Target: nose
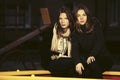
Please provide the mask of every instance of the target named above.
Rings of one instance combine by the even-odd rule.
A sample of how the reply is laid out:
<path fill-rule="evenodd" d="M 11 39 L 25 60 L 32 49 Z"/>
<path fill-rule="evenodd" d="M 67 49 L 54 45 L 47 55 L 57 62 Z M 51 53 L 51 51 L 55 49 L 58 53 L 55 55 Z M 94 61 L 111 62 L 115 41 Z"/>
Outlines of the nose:
<path fill-rule="evenodd" d="M 61 22 L 64 23 L 65 21 L 66 20 L 62 19 Z"/>
<path fill-rule="evenodd" d="M 80 17 L 81 21 L 83 18 L 81 15 Z"/>

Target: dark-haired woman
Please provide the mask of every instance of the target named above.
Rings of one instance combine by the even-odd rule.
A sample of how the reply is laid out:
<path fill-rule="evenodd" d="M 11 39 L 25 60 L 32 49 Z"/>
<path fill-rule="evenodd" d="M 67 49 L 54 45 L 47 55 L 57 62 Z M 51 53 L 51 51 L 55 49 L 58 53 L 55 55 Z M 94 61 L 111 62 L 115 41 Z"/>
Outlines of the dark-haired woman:
<path fill-rule="evenodd" d="M 73 22 L 73 18 L 69 9 L 64 6 L 61 8 L 60 9 L 58 13 L 58 16 L 57 21 L 54 26 L 53 31 L 53 35 L 51 43 L 51 60 L 49 65 L 49 69 L 52 74 L 52 76 L 63 77 L 73 76 L 74 71 L 73 69 L 73 65 L 74 67 L 73 61 L 71 57 L 71 40 L 70 36 L 72 31 L 73 24 L 72 26 Z"/>

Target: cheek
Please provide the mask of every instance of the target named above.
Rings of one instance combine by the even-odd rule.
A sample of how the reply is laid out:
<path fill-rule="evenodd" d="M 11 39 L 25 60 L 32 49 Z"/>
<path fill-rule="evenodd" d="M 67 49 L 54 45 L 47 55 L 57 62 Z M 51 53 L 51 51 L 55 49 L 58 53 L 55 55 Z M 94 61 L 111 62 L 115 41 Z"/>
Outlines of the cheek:
<path fill-rule="evenodd" d="M 86 16 L 84 20 L 87 21 L 87 17 Z"/>
<path fill-rule="evenodd" d="M 69 21 L 66 21 L 65 24 L 67 26 L 69 26 Z"/>
<path fill-rule="evenodd" d="M 60 25 L 61 24 L 61 20 L 59 20 Z"/>
<path fill-rule="evenodd" d="M 69 20 L 67 23 L 68 27 L 70 24 Z"/>
<path fill-rule="evenodd" d="M 80 18 L 77 18 L 77 22 L 80 22 Z"/>

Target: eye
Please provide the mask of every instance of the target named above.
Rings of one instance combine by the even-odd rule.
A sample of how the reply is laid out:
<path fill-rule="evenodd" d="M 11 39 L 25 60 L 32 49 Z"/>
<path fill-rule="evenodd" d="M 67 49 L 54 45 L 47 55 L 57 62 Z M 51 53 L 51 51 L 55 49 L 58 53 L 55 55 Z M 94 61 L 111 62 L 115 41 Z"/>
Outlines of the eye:
<path fill-rule="evenodd" d="M 85 14 L 83 14 L 83 16 L 88 16 Z"/>
<path fill-rule="evenodd" d="M 77 13 L 77 17 L 80 17 L 79 13 L 78 15 Z"/>
<path fill-rule="evenodd" d="M 64 19 L 69 19 L 67 17 Z"/>

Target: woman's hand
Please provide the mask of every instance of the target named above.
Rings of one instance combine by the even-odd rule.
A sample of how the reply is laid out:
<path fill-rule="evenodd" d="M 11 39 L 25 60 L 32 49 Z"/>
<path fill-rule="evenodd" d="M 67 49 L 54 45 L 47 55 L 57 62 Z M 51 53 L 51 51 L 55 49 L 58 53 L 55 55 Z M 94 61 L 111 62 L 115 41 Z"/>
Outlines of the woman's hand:
<path fill-rule="evenodd" d="M 82 70 L 84 70 L 84 65 L 83 67 L 82 63 L 78 63 L 76 66 L 76 71 L 81 75 L 82 74 Z"/>
<path fill-rule="evenodd" d="M 53 55 L 51 56 L 51 60 L 59 59 L 60 57 L 61 56 Z"/>
<path fill-rule="evenodd" d="M 95 61 L 95 57 L 93 56 L 91 56 L 87 58 L 87 64 L 89 64 Z"/>

